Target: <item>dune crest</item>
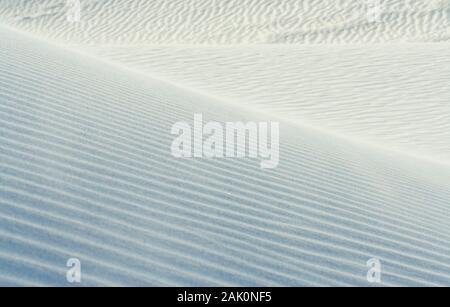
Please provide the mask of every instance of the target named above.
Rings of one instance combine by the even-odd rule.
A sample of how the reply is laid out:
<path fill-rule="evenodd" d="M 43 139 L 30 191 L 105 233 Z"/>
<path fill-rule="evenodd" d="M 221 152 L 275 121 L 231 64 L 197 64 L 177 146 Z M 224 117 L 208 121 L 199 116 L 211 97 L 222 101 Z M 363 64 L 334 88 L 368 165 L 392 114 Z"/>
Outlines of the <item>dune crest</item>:
<path fill-rule="evenodd" d="M 450 196 L 447 184 L 450 173 L 440 167 L 378 152 L 281 122 L 281 164 L 275 171 L 263 172 L 254 160 L 175 160 L 168 153 L 170 147 L 169 128 L 176 121 L 189 120 L 192 110 L 199 110 L 210 120 L 244 119 L 263 120 L 264 116 L 237 108 L 118 67 L 0 28 L 0 85 L 0 181 L 0 263 L 0 283 L 10 285 L 64 285 L 65 263 L 69 257 L 78 257 L 83 263 L 83 285 L 366 285 L 366 261 L 375 256 L 383 261 L 383 285 L 448 285 L 450 281 L 450 228 L 447 222 Z"/>

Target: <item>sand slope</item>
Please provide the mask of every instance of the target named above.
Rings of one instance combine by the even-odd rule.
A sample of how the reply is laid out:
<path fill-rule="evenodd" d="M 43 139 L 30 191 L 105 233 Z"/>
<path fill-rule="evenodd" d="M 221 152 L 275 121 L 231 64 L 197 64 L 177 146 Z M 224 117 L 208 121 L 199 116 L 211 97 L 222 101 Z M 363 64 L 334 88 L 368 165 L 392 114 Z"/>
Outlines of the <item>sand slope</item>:
<path fill-rule="evenodd" d="M 449 0 L 385 1 L 378 23 L 367 20 L 367 1 L 281 0 L 174 0 L 168 1 L 82 0 L 82 23 L 67 23 L 65 0 L 0 0 L 0 32 L 0 285 L 72 285 L 66 282 L 66 260 L 74 257 L 82 260 L 82 285 L 186 285 L 190 286 L 371 285 L 366 281 L 367 259 L 378 258 L 382 263 L 382 286 L 411 286 L 450 285 L 450 162 L 449 55 Z M 258 160 L 175 159 L 170 155 L 171 127 L 177 121 L 191 122 L 195 112 L 203 114 L 205 121 L 280 121 L 280 167 L 263 171 Z"/>
<path fill-rule="evenodd" d="M 383 263 L 383 285 L 450 285 L 449 169 L 420 160 L 383 152 L 281 120 L 281 163 L 276 170 L 260 170 L 258 160 L 178 160 L 170 156 L 170 126 L 178 120 L 191 121 L 193 112 L 202 112 L 207 120 L 275 120 L 271 116 L 186 90 L 139 73 L 61 48 L 43 41 L 1 28 L 0 39 L 0 285 L 65 285 L 65 263 L 68 258 L 77 257 L 83 262 L 83 285 L 366 285 L 366 260 L 377 256 Z"/>

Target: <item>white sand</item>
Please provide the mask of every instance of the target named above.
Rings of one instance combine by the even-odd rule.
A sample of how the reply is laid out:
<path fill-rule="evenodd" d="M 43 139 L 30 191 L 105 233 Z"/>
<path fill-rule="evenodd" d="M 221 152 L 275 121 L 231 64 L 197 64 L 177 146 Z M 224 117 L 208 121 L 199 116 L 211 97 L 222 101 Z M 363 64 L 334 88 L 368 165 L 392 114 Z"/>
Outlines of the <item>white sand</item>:
<path fill-rule="evenodd" d="M 190 0 L 82 0 L 83 13 L 82 18 L 83 23 L 78 25 L 68 25 L 65 16 L 65 0 L 1 0 L 0 15 L 5 22 L 34 33 L 69 43 L 108 44 L 208 44 L 233 44 L 264 43 L 272 44 L 321 43 L 376 43 L 390 41 L 450 41 L 449 0 L 382 0 L 383 9 L 379 17 L 380 23 L 370 22 L 367 17 L 368 11 L 368 0 Z"/>
<path fill-rule="evenodd" d="M 366 260 L 377 257 L 382 263 L 382 285 L 450 285 L 450 181 L 448 45 L 445 38 L 449 1 L 433 1 L 434 9 L 427 13 L 400 11 L 384 14 L 381 23 L 368 30 L 358 13 L 359 5 L 332 6 L 333 1 L 83 1 L 83 23 L 69 25 L 65 20 L 63 1 L 0 1 L 0 116 L 0 285 L 66 285 L 66 259 L 76 257 L 82 261 L 83 285 L 270 285 L 351 285 L 368 286 Z M 280 167 L 263 171 L 253 159 L 174 159 L 170 154 L 170 127 L 177 121 L 192 121 L 193 113 L 202 113 L 206 121 L 280 121 Z M 283 33 L 273 18 L 303 16 Z M 360 44 L 334 46 L 334 42 Z"/>

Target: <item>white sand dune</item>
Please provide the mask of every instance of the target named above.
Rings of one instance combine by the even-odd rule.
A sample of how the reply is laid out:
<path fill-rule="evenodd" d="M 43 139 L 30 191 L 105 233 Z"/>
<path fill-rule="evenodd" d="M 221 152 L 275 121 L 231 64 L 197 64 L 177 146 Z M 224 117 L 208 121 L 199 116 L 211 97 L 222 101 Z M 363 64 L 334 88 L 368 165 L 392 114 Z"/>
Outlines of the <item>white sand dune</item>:
<path fill-rule="evenodd" d="M 67 23 L 65 0 L 0 0 L 0 285 L 72 285 L 66 282 L 66 259 L 79 258 L 82 264 L 82 285 L 285 286 L 373 285 L 366 280 L 367 260 L 375 257 L 382 262 L 382 286 L 450 286 L 450 169 L 449 48 L 449 0 L 415 1 L 386 0 L 378 23 L 367 21 L 367 1 L 281 0 L 168 0 L 84 0 L 81 23 Z M 280 160 L 278 168 L 261 170 L 258 159 L 174 159 L 170 153 L 172 124 L 179 121 L 192 122 L 194 113 L 202 113 L 205 121 L 280 121 Z"/>
<path fill-rule="evenodd" d="M 245 47 L 240 46 L 226 47 L 158 47 L 152 46 L 136 48 L 131 46 L 96 47 L 89 50 L 98 55 L 194 88 L 275 114 L 299 123 L 308 124 L 325 130 L 379 145 L 447 163 L 450 163 L 450 93 L 448 86 L 450 71 L 450 49 L 448 44 L 404 44 L 394 43 L 378 45 L 346 45 L 327 48 L 322 45 L 308 46 L 284 46 L 272 45 Z"/>
<path fill-rule="evenodd" d="M 366 285 L 367 260 L 375 256 L 383 262 L 383 285 L 450 285 L 449 169 L 436 164 L 384 152 L 281 121 L 281 159 L 279 169 L 262 171 L 255 160 L 181 160 L 170 157 L 170 125 L 179 120 L 191 121 L 193 112 L 202 112 L 208 120 L 274 120 L 271 116 L 188 91 L 120 66 L 114 65 L 2 28 L 0 32 L 0 226 L 0 285 L 65 285 L 65 261 L 74 256 L 83 262 L 83 285 Z"/>
<path fill-rule="evenodd" d="M 67 26 L 65 0 L 0 0 L 0 14 L 2 21 L 28 31 L 68 43 L 93 44 L 127 44 L 131 43 L 164 44 L 232 44 L 265 43 L 269 44 L 324 43 L 348 43 L 363 42 L 368 43 L 392 41 L 450 41 L 450 0 L 383 0 L 379 17 L 380 22 L 372 22 L 367 18 L 369 11 L 368 0 L 175 0 L 82 0 L 83 14 L 83 23 Z"/>
<path fill-rule="evenodd" d="M 447 88 L 450 65 L 448 43 L 423 43 L 428 42 L 447 41 L 450 24 L 450 0 L 427 1 L 423 0 L 412 1 L 394 0 L 382 1 L 380 22 L 368 22 L 367 15 L 369 1 L 306 0 L 302 1 L 282 0 L 235 1 L 191 0 L 158 1 L 90 0 L 82 1 L 82 22 L 73 24 L 67 22 L 65 0 L 27 1 L 12 1 L 2 0 L 0 4 L 1 23 L 98 55 L 134 68 L 217 96 L 276 114 L 292 120 L 342 135 L 443 163 L 450 164 L 450 110 L 448 103 L 450 94 Z M 390 41 L 390 44 L 371 44 Z"/>

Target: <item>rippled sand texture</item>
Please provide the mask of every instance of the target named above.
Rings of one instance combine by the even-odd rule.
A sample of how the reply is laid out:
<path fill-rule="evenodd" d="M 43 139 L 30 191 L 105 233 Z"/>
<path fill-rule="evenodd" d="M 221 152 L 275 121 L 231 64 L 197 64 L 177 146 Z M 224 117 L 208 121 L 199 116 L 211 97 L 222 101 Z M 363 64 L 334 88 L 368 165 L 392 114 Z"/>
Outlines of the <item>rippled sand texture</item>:
<path fill-rule="evenodd" d="M 82 286 L 100 285 L 151 286 L 372 286 L 366 279 L 368 259 L 378 258 L 382 264 L 381 286 L 450 286 L 450 169 L 449 46 L 447 40 L 450 1 L 418 1 L 412 8 L 399 7 L 400 1 L 384 1 L 386 6 L 379 22 L 367 22 L 365 1 L 204 1 L 84 0 L 81 23 L 67 23 L 65 1 L 24 1 L 0 0 L 0 285 L 72 286 L 66 280 L 66 260 L 77 257 L 82 263 Z M 263 170 L 255 159 L 174 159 L 170 153 L 172 124 L 179 121 L 192 122 L 194 113 L 202 113 L 205 121 L 278 121 L 280 125 L 280 162 L 278 168 Z"/>
<path fill-rule="evenodd" d="M 368 1 L 362 0 L 231 0 L 224 1 L 214 0 L 150 0 L 83 0 L 83 24 L 68 27 L 65 16 L 65 0 L 45 0 L 39 1 L 17 0 L 1 0 L 0 14 L 8 23 L 26 30 L 70 43 L 107 44 L 141 43 L 160 44 L 213 44 L 274 43 L 282 44 L 303 43 L 374 43 L 390 41 L 448 41 L 450 37 L 449 2 L 445 0 L 394 0 L 382 1 L 383 11 L 379 23 L 370 22 L 367 17 L 368 13 Z"/>

